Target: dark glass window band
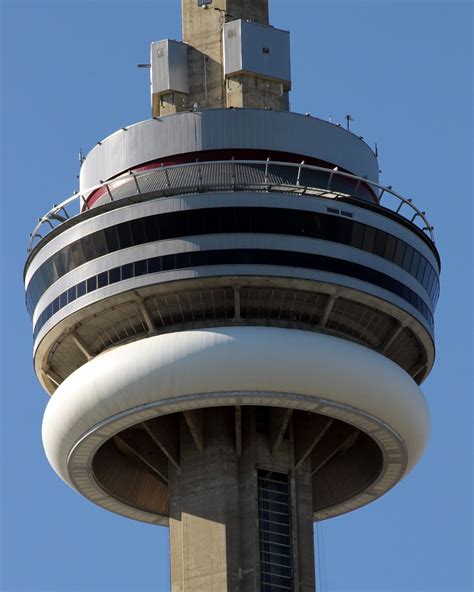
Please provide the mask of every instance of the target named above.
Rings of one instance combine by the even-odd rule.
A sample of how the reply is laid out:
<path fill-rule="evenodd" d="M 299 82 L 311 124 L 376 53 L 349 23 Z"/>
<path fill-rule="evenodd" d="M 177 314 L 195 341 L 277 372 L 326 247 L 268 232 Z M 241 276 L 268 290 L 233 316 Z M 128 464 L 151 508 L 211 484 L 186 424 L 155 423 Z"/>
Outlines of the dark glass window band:
<path fill-rule="evenodd" d="M 400 282 L 387 275 L 362 265 L 335 258 L 301 252 L 261 249 L 235 249 L 186 252 L 141 260 L 114 268 L 91 277 L 65 291 L 46 307 L 38 318 L 34 330 L 35 339 L 45 322 L 63 307 L 84 295 L 95 291 L 101 288 L 133 277 L 167 271 L 204 266 L 225 265 L 267 265 L 309 269 L 329 272 L 356 278 L 383 288 L 397 295 L 414 306 L 427 321 L 432 331 L 434 324 L 432 315 L 427 305 L 416 293 Z"/>
<path fill-rule="evenodd" d="M 43 293 L 62 276 L 83 264 L 104 255 L 129 247 L 167 239 L 196 235 L 235 233 L 282 234 L 321 239 L 351 246 L 380 256 L 403 268 L 420 282 L 427 290 L 435 307 L 439 293 L 439 282 L 436 272 L 427 259 L 405 242 L 386 232 L 346 218 L 301 210 L 253 207 L 228 207 L 191 210 L 155 215 L 121 223 L 86 236 L 72 243 L 56 253 L 41 265 L 31 278 L 26 295 L 27 307 L 31 316 Z"/>

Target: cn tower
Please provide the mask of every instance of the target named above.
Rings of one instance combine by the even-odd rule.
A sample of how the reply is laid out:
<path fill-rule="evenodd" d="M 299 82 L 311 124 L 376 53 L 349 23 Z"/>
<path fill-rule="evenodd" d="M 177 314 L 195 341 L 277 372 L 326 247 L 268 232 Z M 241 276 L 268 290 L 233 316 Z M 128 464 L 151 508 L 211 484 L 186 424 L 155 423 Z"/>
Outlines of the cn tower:
<path fill-rule="evenodd" d="M 182 0 L 183 39 L 152 42 L 149 62 L 152 118 L 120 129 L 101 141 L 82 160 L 79 191 L 43 215 L 32 234 L 24 275 L 27 305 L 33 324 L 35 373 L 50 397 L 43 420 L 43 441 L 48 461 L 62 480 L 93 503 L 125 517 L 170 528 L 171 586 L 172 592 L 311 592 L 315 590 L 313 522 L 345 514 L 380 498 L 413 469 L 423 453 L 429 434 L 429 411 L 420 387 L 435 362 L 434 314 L 439 292 L 440 261 L 430 223 L 414 201 L 379 183 L 377 152 L 346 127 L 290 110 L 291 73 L 289 33 L 270 25 L 268 0 Z"/>

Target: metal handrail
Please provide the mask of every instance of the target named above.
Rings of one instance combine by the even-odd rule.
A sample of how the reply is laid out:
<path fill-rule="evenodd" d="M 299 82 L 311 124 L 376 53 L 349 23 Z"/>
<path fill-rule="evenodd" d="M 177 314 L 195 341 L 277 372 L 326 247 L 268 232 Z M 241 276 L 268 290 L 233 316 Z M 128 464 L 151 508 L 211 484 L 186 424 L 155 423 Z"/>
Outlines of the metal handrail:
<path fill-rule="evenodd" d="M 28 254 L 34 249 L 37 239 L 41 240 L 55 228 L 90 209 L 87 204 L 88 197 L 101 188 L 105 188 L 110 201 L 114 201 L 113 189 L 132 182 L 135 186 L 134 201 L 151 199 L 147 195 L 142 193 L 139 184 L 139 179 L 162 172 L 166 175 L 167 182 L 166 192 L 162 194 L 168 198 L 173 192 L 168 173 L 172 170 L 189 167 L 198 167 L 199 185 L 185 188 L 192 189 L 191 193 L 201 193 L 205 191 L 212 191 L 212 184 L 203 185 L 203 171 L 205 167 L 219 165 L 232 165 L 232 181 L 229 185 L 229 191 L 244 190 L 246 184 L 253 189 L 257 187 L 267 192 L 292 190 L 299 195 L 322 197 L 336 200 L 350 197 L 352 195 L 331 190 L 334 177 L 343 177 L 355 182 L 357 191 L 362 183 L 372 189 L 377 205 L 401 215 L 424 232 L 434 242 L 434 228 L 429 222 L 424 211 L 417 208 L 411 200 L 394 191 L 391 186 L 384 186 L 368 179 L 340 171 L 336 168 L 332 169 L 299 163 L 266 160 L 257 160 L 237 160 L 201 161 L 126 173 L 112 180 L 100 183 L 74 194 L 59 204 L 54 206 L 44 215 L 39 220 L 30 236 Z M 264 167 L 261 183 L 236 182 L 235 165 L 258 165 Z M 296 184 L 272 184 L 268 178 L 273 166 L 293 168 L 298 169 Z M 301 174 L 304 169 L 328 174 L 328 182 L 326 188 L 301 185 Z M 391 208 L 381 204 L 382 199 L 387 195 L 397 199 L 396 208 Z M 78 211 L 72 213 L 66 209 L 76 202 L 79 206 Z M 222 183 L 215 183 L 215 190 L 222 191 Z M 184 188 L 178 186 L 176 194 L 182 193 Z M 405 216 L 406 207 L 411 211 Z M 46 228 L 44 235 L 39 232 Z M 405 205 L 405 212 L 401 211 Z"/>

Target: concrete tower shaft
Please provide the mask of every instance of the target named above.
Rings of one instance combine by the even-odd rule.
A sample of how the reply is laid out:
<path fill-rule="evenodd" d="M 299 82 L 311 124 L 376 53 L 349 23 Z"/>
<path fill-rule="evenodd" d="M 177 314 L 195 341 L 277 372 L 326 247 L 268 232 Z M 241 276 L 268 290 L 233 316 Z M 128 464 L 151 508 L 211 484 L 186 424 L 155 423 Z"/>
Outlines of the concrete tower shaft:
<path fill-rule="evenodd" d="M 284 110 L 288 108 L 289 72 L 289 46 L 287 33 L 269 26 L 268 0 L 214 0 L 210 2 L 199 2 L 195 0 L 182 0 L 183 44 L 172 42 L 153 44 L 151 54 L 152 76 L 152 108 L 154 116 L 167 115 L 197 107 L 201 109 L 229 107 Z M 164 86 L 153 84 L 161 76 L 168 70 L 168 80 L 179 77 L 183 84 L 173 87 L 172 83 Z"/>
<path fill-rule="evenodd" d="M 328 121 L 287 111 L 291 78 L 289 33 L 269 25 L 268 0 L 183 0 L 183 41 L 162 40 L 151 44 L 152 119 L 125 127 L 96 144 L 81 166 L 80 191 L 48 212 L 33 230 L 24 276 L 27 306 L 33 321 L 35 371 L 51 398 L 43 418 L 43 441 L 50 464 L 65 482 L 101 507 L 133 519 L 170 527 L 172 592 L 313 592 L 315 587 L 312 522 L 350 512 L 382 496 L 408 474 L 422 454 L 429 433 L 429 414 L 420 386 L 434 364 L 434 315 L 439 293 L 440 260 L 426 215 L 409 199 L 379 184 L 377 155 L 361 138 Z"/>
<path fill-rule="evenodd" d="M 222 23 L 233 20 L 247 20 L 264 25 L 269 25 L 269 0 L 214 0 L 209 3 L 202 3 L 195 0 L 182 0 L 182 23 L 183 41 L 198 49 L 202 50 L 205 43 L 206 35 L 219 35 L 222 31 Z M 207 14 L 208 10 L 212 14 Z"/>

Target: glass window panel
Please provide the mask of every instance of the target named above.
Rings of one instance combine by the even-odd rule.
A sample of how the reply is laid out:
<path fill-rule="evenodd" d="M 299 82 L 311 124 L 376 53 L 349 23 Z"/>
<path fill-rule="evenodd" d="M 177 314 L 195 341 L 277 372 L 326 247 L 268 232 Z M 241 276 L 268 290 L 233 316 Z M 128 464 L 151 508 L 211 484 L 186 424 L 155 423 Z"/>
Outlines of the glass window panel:
<path fill-rule="evenodd" d="M 84 256 L 84 261 L 92 261 L 96 256 L 94 245 L 93 235 L 89 235 L 83 237 L 78 243 L 80 242 L 83 250 Z"/>
<path fill-rule="evenodd" d="M 74 269 L 75 267 L 74 260 L 72 254 L 71 248 L 69 247 L 65 247 L 62 251 L 65 269 L 66 273 Z"/>
<path fill-rule="evenodd" d="M 105 234 L 102 230 L 92 235 L 92 239 L 94 244 L 95 252 L 97 258 L 105 255 L 108 251 Z"/>
<path fill-rule="evenodd" d="M 161 258 L 157 257 L 155 257 L 148 260 L 148 270 L 150 274 L 152 273 L 156 273 L 161 271 Z"/>
<path fill-rule="evenodd" d="M 404 256 L 406 247 L 406 243 L 400 240 L 397 240 L 397 243 L 395 251 L 394 262 L 396 265 L 401 266 L 403 261 Z"/>
<path fill-rule="evenodd" d="M 121 272 L 122 276 L 122 280 L 125 280 L 133 277 L 133 263 L 129 263 L 122 266 L 122 270 Z"/>
<path fill-rule="evenodd" d="M 97 276 L 93 276 L 87 279 L 87 293 L 95 291 L 97 288 Z"/>
<path fill-rule="evenodd" d="M 320 238 L 321 236 L 321 214 L 317 213 L 314 213 L 310 214 L 311 218 L 310 226 L 311 232 L 310 230 L 310 235 L 315 238 Z"/>
<path fill-rule="evenodd" d="M 388 236 L 387 234 L 387 239 L 384 257 L 390 261 L 393 261 L 395 257 L 395 252 L 397 244 L 397 240 L 395 236 L 389 234 Z"/>
<path fill-rule="evenodd" d="M 363 245 L 363 250 L 370 252 L 373 252 L 374 248 L 375 240 L 376 229 L 372 227 L 366 226 L 365 229 Z"/>
<path fill-rule="evenodd" d="M 121 223 L 117 228 L 118 235 L 120 248 L 123 249 L 132 246 L 132 239 L 131 234 L 130 227 L 129 223 Z"/>
<path fill-rule="evenodd" d="M 415 277 L 416 277 L 418 268 L 420 262 L 421 256 L 419 252 L 415 250 L 414 253 L 410 269 L 410 273 Z"/>
<path fill-rule="evenodd" d="M 120 249 L 118 237 L 117 228 L 118 227 L 115 226 L 104 229 L 104 231 L 108 254 L 116 251 Z"/>
<path fill-rule="evenodd" d="M 62 277 L 67 271 L 65 264 L 63 253 L 64 252 L 60 251 L 54 255 L 54 260 L 53 258 L 55 270 L 55 277 L 58 278 Z"/>
<path fill-rule="evenodd" d="M 330 240 L 331 236 L 335 235 L 337 231 L 337 217 L 333 216 L 325 216 L 322 225 L 322 231 L 321 238 L 325 240 Z"/>
<path fill-rule="evenodd" d="M 83 281 L 77 285 L 77 294 L 78 298 L 85 295 L 86 293 L 86 281 Z"/>
<path fill-rule="evenodd" d="M 109 272 L 109 283 L 111 284 L 119 282 L 121 279 L 121 267 L 117 267 L 112 269 Z"/>
<path fill-rule="evenodd" d="M 150 242 L 154 242 L 160 240 L 160 233 L 159 218 L 156 216 L 151 216 L 143 219 L 146 234 Z"/>
<path fill-rule="evenodd" d="M 435 305 L 435 299 L 436 285 L 437 279 L 434 270 L 432 270 L 432 275 L 431 275 L 427 284 L 427 288 L 428 293 L 430 296 L 430 302 Z"/>
<path fill-rule="evenodd" d="M 374 253 L 380 257 L 384 257 L 387 239 L 387 233 L 384 232 L 377 229 L 376 234 L 374 248 Z"/>
<path fill-rule="evenodd" d="M 174 256 L 172 255 L 166 255 L 161 258 L 161 263 L 162 271 L 166 271 L 175 267 L 174 264 Z"/>
<path fill-rule="evenodd" d="M 70 288 L 67 293 L 68 295 L 67 300 L 68 298 L 68 303 L 69 303 L 73 302 L 76 298 L 76 286 L 75 286 L 71 288 Z"/>
<path fill-rule="evenodd" d="M 342 244 L 350 244 L 351 240 L 351 231 L 353 222 L 349 220 L 338 218 L 337 232 L 332 238 L 332 240 L 338 242 Z"/>
<path fill-rule="evenodd" d="M 429 274 L 431 270 L 431 265 L 428 263 L 426 266 L 423 278 L 421 284 L 426 287 L 427 286 Z"/>
<path fill-rule="evenodd" d="M 130 222 L 130 228 L 132 237 L 133 245 L 138 245 L 143 244 L 148 242 L 148 239 L 146 231 L 146 226 L 143 219 L 135 219 Z"/>
<path fill-rule="evenodd" d="M 107 272 L 103 272 L 99 274 L 98 275 L 97 280 L 97 284 L 99 289 L 108 285 L 108 274 Z"/>
<path fill-rule="evenodd" d="M 180 212 L 180 215 L 175 215 L 174 226 L 174 230 L 175 236 L 180 237 L 185 236 L 189 234 L 187 217 L 182 215 L 184 213 Z M 216 215 L 215 217 L 217 221 L 221 218 L 220 211 L 216 211 Z"/>
<path fill-rule="evenodd" d="M 176 237 L 175 228 L 174 217 L 169 214 L 164 214 L 160 219 L 160 226 L 161 240 Z"/>
<path fill-rule="evenodd" d="M 420 283 L 422 283 L 422 281 L 426 267 L 428 264 L 427 260 L 423 258 L 422 258 L 418 269 L 417 278 Z"/>
<path fill-rule="evenodd" d="M 67 291 L 66 291 L 62 293 L 59 298 L 59 308 L 62 308 L 67 305 Z"/>
<path fill-rule="evenodd" d="M 414 249 L 409 245 L 407 245 L 406 248 L 404 257 L 402 265 L 403 269 L 407 271 L 410 269 L 413 257 L 414 251 Z"/>
<path fill-rule="evenodd" d="M 147 273 L 147 261 L 145 260 L 141 260 L 143 261 L 138 261 L 134 263 L 134 275 L 135 277 L 143 275 Z"/>

